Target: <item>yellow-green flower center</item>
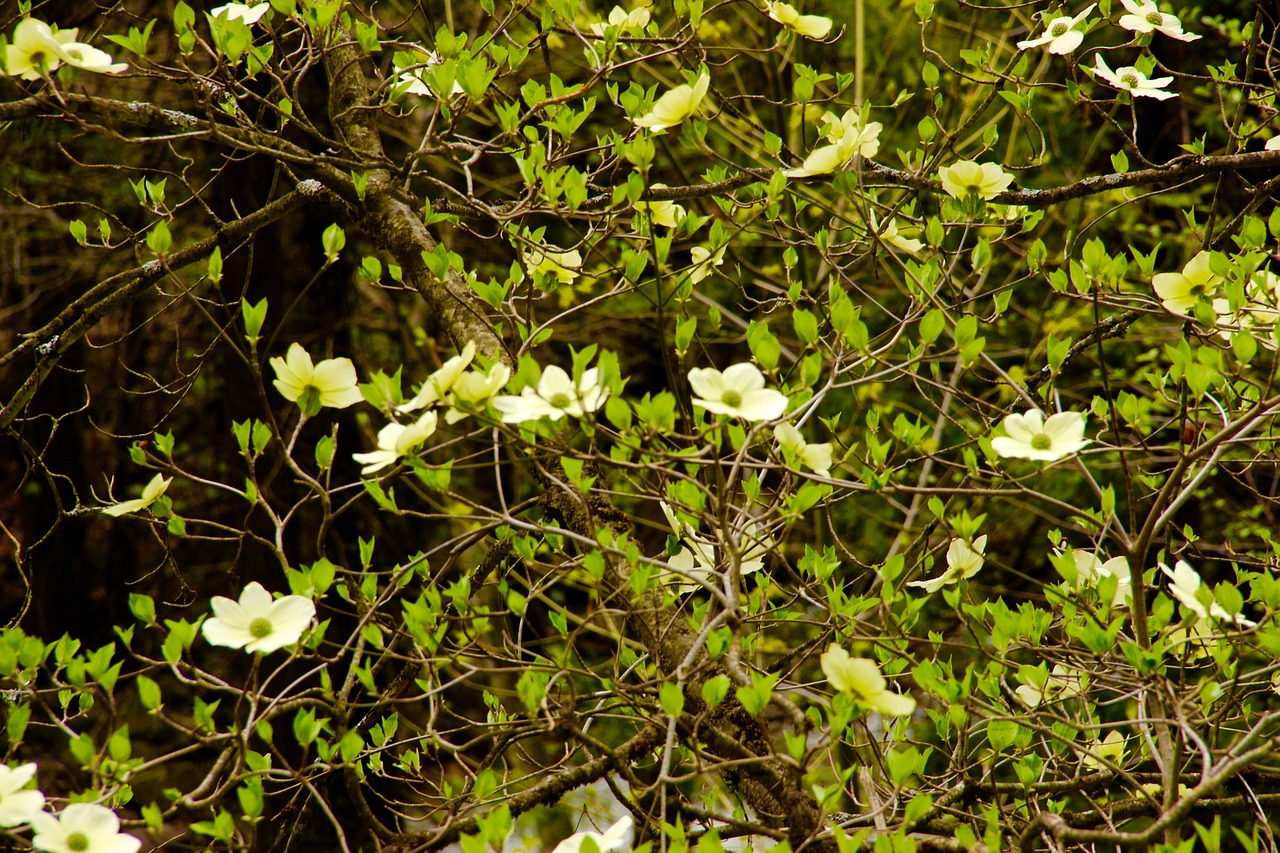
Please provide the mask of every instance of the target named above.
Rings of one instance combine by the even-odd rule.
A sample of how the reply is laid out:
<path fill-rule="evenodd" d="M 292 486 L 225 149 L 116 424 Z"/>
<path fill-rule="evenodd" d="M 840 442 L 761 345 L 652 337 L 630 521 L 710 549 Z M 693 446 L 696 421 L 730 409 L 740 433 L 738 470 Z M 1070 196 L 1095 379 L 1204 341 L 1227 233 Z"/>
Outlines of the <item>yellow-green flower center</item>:
<path fill-rule="evenodd" d="M 1147 14 L 1145 19 L 1147 23 L 1151 24 L 1153 26 L 1158 27 L 1162 25 L 1163 21 L 1163 14 L 1156 11 L 1152 11 Z"/>
<path fill-rule="evenodd" d="M 248 628 L 249 633 L 256 639 L 263 639 L 271 635 L 273 631 L 273 627 L 270 621 L 263 617 L 253 619 Z"/>
<path fill-rule="evenodd" d="M 740 406 L 742 402 L 742 395 L 738 392 L 734 390 L 727 390 L 722 394 L 721 401 L 726 405 L 732 407 Z"/>
<path fill-rule="evenodd" d="M 1030 445 L 1034 450 L 1043 451 L 1051 449 L 1053 443 L 1051 437 L 1043 431 L 1032 436 L 1030 440 Z"/>
<path fill-rule="evenodd" d="M 66 842 L 67 848 L 73 851 L 87 851 L 90 847 L 90 842 L 88 838 L 84 833 L 78 832 L 74 832 L 67 837 Z"/>
<path fill-rule="evenodd" d="M 569 394 L 561 392 L 553 395 L 549 401 L 552 406 L 559 409 L 566 409 L 573 403 Z"/>
<path fill-rule="evenodd" d="M 1140 78 L 1136 72 L 1128 72 L 1120 77 L 1121 82 L 1128 88 L 1135 88 L 1139 86 Z"/>
<path fill-rule="evenodd" d="M 307 384 L 303 388 L 296 402 L 300 409 L 309 416 L 313 416 L 318 415 L 322 407 L 322 392 L 320 388 L 313 384 Z"/>
<path fill-rule="evenodd" d="M 1061 20 L 1054 21 L 1050 26 L 1049 33 L 1053 38 L 1057 38 L 1067 33 L 1070 28 L 1067 21 Z"/>

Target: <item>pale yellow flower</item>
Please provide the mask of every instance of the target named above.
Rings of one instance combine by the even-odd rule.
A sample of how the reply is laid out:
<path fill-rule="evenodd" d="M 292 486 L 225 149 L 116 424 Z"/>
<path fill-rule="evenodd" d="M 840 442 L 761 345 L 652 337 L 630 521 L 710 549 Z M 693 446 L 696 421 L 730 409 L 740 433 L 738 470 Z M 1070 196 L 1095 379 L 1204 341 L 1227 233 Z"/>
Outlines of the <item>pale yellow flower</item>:
<path fill-rule="evenodd" d="M 1210 270 L 1210 252 L 1200 251 L 1184 267 L 1182 271 L 1177 273 L 1160 273 L 1153 276 L 1152 285 L 1166 310 L 1187 317 L 1202 297 L 1212 295 L 1222 283 L 1222 279 Z"/>
<path fill-rule="evenodd" d="M 474 357 L 476 349 L 475 341 L 468 341 L 461 353 L 445 361 L 440 368 L 433 372 L 414 397 L 397 408 L 397 412 L 403 413 L 417 410 L 433 404 L 445 398 Z"/>
<path fill-rule="evenodd" d="M 1014 692 L 1028 707 L 1034 708 L 1039 706 L 1044 699 L 1054 696 L 1064 699 L 1078 696 L 1082 689 L 1082 682 L 1079 674 L 1073 672 L 1060 664 L 1055 664 L 1042 687 L 1029 683 L 1020 685 Z"/>
<path fill-rule="evenodd" d="M 65 48 L 68 43 L 73 43 L 77 34 L 77 29 L 65 29 L 54 32 L 48 23 L 29 17 L 20 22 L 15 29 L 6 50 L 6 68 L 8 74 L 30 80 L 35 80 L 59 67 L 62 63 L 70 61 Z"/>
<path fill-rule="evenodd" d="M 774 427 L 774 435 L 780 448 L 797 459 L 820 476 L 829 477 L 833 458 L 832 444 L 828 443 L 807 443 L 796 426 L 783 421 Z"/>
<path fill-rule="evenodd" d="M 309 415 L 316 415 L 322 407 L 345 408 L 362 401 L 363 397 L 357 386 L 357 376 L 353 363 L 347 358 L 326 359 L 314 365 L 308 351 L 295 342 L 289 347 L 285 358 L 273 357 L 269 362 L 276 374 L 273 384 L 286 399 L 297 403 Z"/>
<path fill-rule="evenodd" d="M 636 126 L 659 132 L 676 125 L 698 113 L 701 104 L 709 88 L 710 79 L 708 73 L 704 71 L 697 78 L 694 84 L 683 84 L 675 87 L 664 94 L 655 102 L 649 113 L 632 120 Z"/>
<path fill-rule="evenodd" d="M 465 417 L 469 413 L 457 407 L 459 403 L 466 403 L 473 407 L 477 407 L 492 397 L 506 385 L 511 376 L 511 369 L 500 361 L 493 364 L 487 372 L 473 370 L 461 375 L 454 384 L 452 392 L 446 401 L 450 406 L 445 415 L 446 423 L 453 424 Z"/>
<path fill-rule="evenodd" d="M 931 594 L 944 586 L 952 584 L 975 575 L 984 566 L 985 556 L 985 548 L 988 538 L 985 534 L 973 540 L 972 544 L 961 538 L 951 539 L 947 554 L 947 568 L 942 575 L 932 579 L 910 582 L 909 586 L 922 587 L 927 594 Z"/>
<path fill-rule="evenodd" d="M 899 229 L 896 219 L 889 219 L 880 227 L 879 238 L 886 243 L 894 247 L 913 254 L 922 251 L 925 245 L 922 241 L 904 236 Z"/>
<path fill-rule="evenodd" d="M 826 37 L 831 31 L 833 24 L 831 18 L 815 15 L 802 15 L 792 6 L 779 0 L 768 2 L 765 9 L 770 18 L 788 28 L 807 38 L 820 40 Z"/>
<path fill-rule="evenodd" d="M 726 247 L 722 245 L 714 254 L 703 246 L 695 246 L 690 250 L 692 265 L 690 271 L 690 277 L 693 283 L 698 283 L 710 276 L 715 268 L 722 265 Z"/>
<path fill-rule="evenodd" d="M 553 275 L 560 284 L 571 284 L 579 275 L 578 271 L 582 264 L 582 256 L 578 250 L 559 251 L 544 247 L 529 249 L 523 253 L 524 262 L 531 272 Z"/>
<path fill-rule="evenodd" d="M 620 6 L 613 7 L 608 16 L 607 22 L 596 22 L 591 24 L 591 31 L 598 36 L 603 36 L 607 29 L 617 27 L 623 33 L 637 33 L 641 34 L 650 21 L 651 15 L 649 5 L 641 5 L 629 12 Z"/>
<path fill-rule="evenodd" d="M 647 213 L 651 222 L 655 225 L 670 228 L 676 228 L 688 213 L 682 205 L 670 200 L 644 202 L 640 201 L 634 203 L 633 208 L 639 213 Z M 667 184 L 656 183 L 650 188 L 655 189 L 666 188 Z"/>
<path fill-rule="evenodd" d="M 380 430 L 377 436 L 377 450 L 363 453 L 353 453 L 353 459 L 364 466 L 361 471 L 363 477 L 374 473 L 393 464 L 401 458 L 410 455 L 435 432 L 439 416 L 433 411 L 428 411 L 411 424 L 389 423 Z"/>
<path fill-rule="evenodd" d="M 874 659 L 852 658 L 847 651 L 835 644 L 831 644 L 820 660 L 822 670 L 831 685 L 837 690 L 850 693 L 861 703 L 886 716 L 908 716 L 913 713 L 916 703 L 913 697 L 887 691 L 887 683 Z"/>
<path fill-rule="evenodd" d="M 824 135 L 830 144 L 821 146 L 810 153 L 800 167 L 783 171 L 784 176 L 791 178 L 828 174 L 842 168 L 856 155 L 869 158 L 878 153 L 879 137 L 883 124 L 876 122 L 864 123 L 857 109 L 849 109 L 841 117 L 832 112 L 825 113 L 822 119 L 827 128 Z"/>
<path fill-rule="evenodd" d="M 144 488 L 142 495 L 136 499 L 125 501 L 100 508 L 102 512 L 115 517 L 139 511 L 148 507 L 164 494 L 173 478 L 166 478 L 160 474 L 156 474 Z"/>
<path fill-rule="evenodd" d="M 999 165 L 991 163 L 980 163 L 965 160 L 939 169 L 939 176 L 945 192 L 954 197 L 961 199 L 971 196 L 976 196 L 983 199 L 990 199 L 1005 191 L 1013 180 L 1013 176 L 1002 169 Z"/>
<path fill-rule="evenodd" d="M 1125 739 L 1123 734 L 1118 730 L 1113 730 L 1104 738 L 1100 740 L 1095 739 L 1088 749 L 1087 753 L 1080 758 L 1082 767 L 1100 771 L 1110 765 L 1119 765 L 1124 761 Z"/>

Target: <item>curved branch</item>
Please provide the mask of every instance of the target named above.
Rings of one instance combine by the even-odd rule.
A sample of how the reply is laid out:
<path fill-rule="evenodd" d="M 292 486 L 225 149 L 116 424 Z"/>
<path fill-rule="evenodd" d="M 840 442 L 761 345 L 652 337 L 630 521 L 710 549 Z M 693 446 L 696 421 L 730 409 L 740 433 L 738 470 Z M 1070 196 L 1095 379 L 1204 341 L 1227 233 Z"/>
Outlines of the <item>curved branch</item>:
<path fill-rule="evenodd" d="M 12 350 L 0 357 L 0 369 L 34 349 L 37 358 L 33 371 L 0 410 L 0 430 L 8 429 L 30 401 L 63 354 L 95 325 L 107 311 L 138 296 L 143 290 L 175 270 L 206 257 L 216 248 L 224 245 L 230 247 L 322 193 L 319 182 L 305 181 L 290 193 L 241 219 L 222 226 L 211 236 L 138 268 L 112 276 L 91 288 L 40 329 L 23 335 L 24 340 Z"/>

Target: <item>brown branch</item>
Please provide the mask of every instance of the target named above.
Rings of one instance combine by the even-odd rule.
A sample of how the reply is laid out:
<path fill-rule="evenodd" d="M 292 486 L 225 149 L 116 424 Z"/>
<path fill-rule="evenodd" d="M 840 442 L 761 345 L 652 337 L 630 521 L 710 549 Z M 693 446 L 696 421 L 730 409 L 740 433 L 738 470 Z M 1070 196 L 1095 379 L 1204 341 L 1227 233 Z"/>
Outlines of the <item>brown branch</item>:
<path fill-rule="evenodd" d="M 530 788 L 512 796 L 505 802 L 513 818 L 539 805 L 555 803 L 566 793 L 596 781 L 611 771 L 616 771 L 661 745 L 664 735 L 663 727 L 651 723 L 608 754 L 599 756 L 573 768 L 552 775 Z M 475 815 L 447 824 L 434 832 L 407 834 L 395 843 L 383 849 L 390 853 L 418 853 L 440 849 L 456 842 L 460 835 L 478 830 L 478 820 Z"/>

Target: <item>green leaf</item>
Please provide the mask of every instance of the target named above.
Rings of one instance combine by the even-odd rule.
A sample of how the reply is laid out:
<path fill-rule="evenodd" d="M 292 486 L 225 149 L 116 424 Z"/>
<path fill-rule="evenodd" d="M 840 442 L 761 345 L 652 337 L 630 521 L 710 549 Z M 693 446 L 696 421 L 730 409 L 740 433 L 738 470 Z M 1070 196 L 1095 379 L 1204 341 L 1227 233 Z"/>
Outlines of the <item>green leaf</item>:
<path fill-rule="evenodd" d="M 671 717 L 677 717 L 682 713 L 685 702 L 684 692 L 679 685 L 669 682 L 664 682 L 659 693 L 659 700 L 660 706 L 665 714 Z"/>
<path fill-rule="evenodd" d="M 260 299 L 255 305 L 242 298 L 240 303 L 246 338 L 252 343 L 256 343 L 260 337 L 261 330 L 265 321 L 268 304 L 267 298 Z M 210 278 L 212 278 L 213 260 L 211 255 L 210 262 Z M 219 254 L 219 276 L 221 266 Z"/>
<path fill-rule="evenodd" d="M 26 703 L 16 703 L 7 705 L 6 729 L 7 741 L 7 747 L 12 750 L 21 742 L 31 716 L 31 706 Z"/>
<path fill-rule="evenodd" d="M 157 682 L 144 675 L 138 675 L 135 679 L 140 701 L 146 709 L 154 711 L 161 707 L 162 701 L 161 690 Z"/>
<path fill-rule="evenodd" d="M 342 738 L 339 747 L 339 753 L 342 759 L 343 763 L 352 764 L 364 749 L 364 743 L 362 738 L 358 732 L 354 731 L 348 731 Z"/>
<path fill-rule="evenodd" d="M 322 245 L 325 255 L 326 265 L 331 265 L 339 259 L 340 253 L 346 243 L 344 230 L 335 223 L 328 226 L 322 234 Z"/>
<path fill-rule="evenodd" d="M 172 246 L 172 238 L 167 223 L 162 219 L 157 221 L 147 233 L 145 241 L 148 248 L 157 255 L 165 255 Z"/>
<path fill-rule="evenodd" d="M 751 686 L 737 688 L 735 695 L 748 713 L 754 716 L 763 711 L 771 699 L 773 688 L 779 679 L 780 675 L 761 674 L 753 673 Z"/>
<path fill-rule="evenodd" d="M 793 312 L 792 321 L 797 335 L 804 344 L 808 345 L 817 340 L 819 334 L 817 317 L 810 311 L 803 309 L 797 309 Z"/>
<path fill-rule="evenodd" d="M 128 598 L 128 605 L 135 618 L 148 625 L 154 625 L 156 621 L 154 602 L 150 596 L 140 593 L 131 593 Z"/>
<path fill-rule="evenodd" d="M 756 361 L 764 370 L 770 370 L 776 367 L 781 350 L 779 343 L 776 338 L 768 329 L 766 325 L 753 320 L 749 325 L 747 333 L 747 342 Z"/>
<path fill-rule="evenodd" d="M 731 682 L 728 676 L 724 674 L 720 674 L 708 679 L 702 686 L 701 694 L 704 702 L 711 707 L 715 707 L 722 703 L 727 696 Z"/>

